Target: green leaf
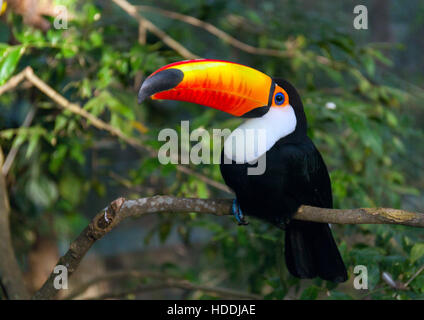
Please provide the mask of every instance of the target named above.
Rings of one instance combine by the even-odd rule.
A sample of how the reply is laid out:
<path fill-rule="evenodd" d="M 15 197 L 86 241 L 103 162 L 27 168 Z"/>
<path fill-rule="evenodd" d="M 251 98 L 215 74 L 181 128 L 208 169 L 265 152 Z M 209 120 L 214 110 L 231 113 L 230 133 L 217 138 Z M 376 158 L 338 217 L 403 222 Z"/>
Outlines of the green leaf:
<path fill-rule="evenodd" d="M 40 137 L 40 135 L 36 134 L 32 135 L 31 135 L 29 139 L 29 143 L 26 154 L 26 158 L 30 158 L 31 156 L 34 152 L 38 144 Z"/>
<path fill-rule="evenodd" d="M 37 206 L 42 208 L 46 208 L 52 205 L 56 201 L 58 194 L 57 188 L 55 183 L 44 176 L 41 176 L 34 179 L 32 179 L 26 184 L 25 189 L 27 195 L 30 200 Z"/>
<path fill-rule="evenodd" d="M 423 293 L 424 293 L 424 274 L 422 274 L 418 276 L 411 282 L 410 286 L 419 290 Z"/>
<path fill-rule="evenodd" d="M 374 76 L 375 72 L 375 63 L 373 58 L 369 56 L 365 56 L 363 61 L 364 63 L 365 68 L 369 76 Z"/>
<path fill-rule="evenodd" d="M 159 238 L 161 243 L 164 243 L 167 239 L 170 234 L 170 233 L 172 229 L 172 224 L 169 222 L 163 222 L 165 223 L 161 223 L 159 227 Z"/>
<path fill-rule="evenodd" d="M 385 56 L 384 57 L 383 53 L 377 50 L 371 50 L 369 53 L 375 57 L 379 61 L 387 66 L 393 66 L 393 62 Z"/>
<path fill-rule="evenodd" d="M 80 179 L 76 176 L 71 173 L 68 173 L 60 180 L 59 187 L 60 194 L 64 199 L 68 201 L 74 206 L 76 205 L 80 202 L 82 193 L 82 185 Z"/>
<path fill-rule="evenodd" d="M 54 131 L 56 132 L 61 130 L 66 126 L 67 122 L 67 117 L 60 115 L 58 116 L 57 116 L 55 120 L 55 124 Z"/>
<path fill-rule="evenodd" d="M 302 292 L 302 294 L 300 298 L 302 300 L 315 300 L 317 299 L 320 288 L 319 288 L 316 286 L 312 286 L 307 288 Z"/>
<path fill-rule="evenodd" d="M 412 263 L 413 263 L 418 260 L 422 257 L 424 256 L 424 243 L 416 243 L 412 248 L 411 250 L 410 259 Z"/>
<path fill-rule="evenodd" d="M 90 41 L 92 42 L 93 46 L 98 47 L 102 45 L 103 43 L 103 38 L 101 33 L 97 32 L 94 32 L 90 34 Z"/>
<path fill-rule="evenodd" d="M 61 49 L 61 51 L 63 55 L 64 58 L 71 58 L 75 56 L 78 52 L 78 47 L 76 46 L 67 46 L 69 47 L 63 46 Z"/>
<path fill-rule="evenodd" d="M 2 130 L 0 133 L 0 137 L 5 138 L 3 139 L 9 140 L 14 137 L 15 133 L 15 130 L 11 129 L 5 129 L 7 130 Z"/>
<path fill-rule="evenodd" d="M 378 264 L 371 264 L 367 266 L 368 270 L 368 283 L 369 289 L 373 290 L 376 287 L 380 280 L 381 276 L 380 268 L 379 268 Z"/>
<path fill-rule="evenodd" d="M 4 84 L 9 78 L 13 73 L 24 51 L 24 47 L 22 46 L 13 46 L 15 47 L 10 47 L 5 50 L 4 51 L 1 58 L 0 59 L 0 85 Z"/>
<path fill-rule="evenodd" d="M 19 148 L 27 139 L 27 134 L 24 130 L 24 132 L 20 132 L 16 137 L 13 142 L 12 147 L 15 148 Z"/>
<path fill-rule="evenodd" d="M 59 145 L 55 150 L 51 156 L 50 158 L 49 169 L 54 173 L 58 172 L 59 169 L 65 159 L 65 157 L 67 153 L 68 147 L 65 145 Z"/>

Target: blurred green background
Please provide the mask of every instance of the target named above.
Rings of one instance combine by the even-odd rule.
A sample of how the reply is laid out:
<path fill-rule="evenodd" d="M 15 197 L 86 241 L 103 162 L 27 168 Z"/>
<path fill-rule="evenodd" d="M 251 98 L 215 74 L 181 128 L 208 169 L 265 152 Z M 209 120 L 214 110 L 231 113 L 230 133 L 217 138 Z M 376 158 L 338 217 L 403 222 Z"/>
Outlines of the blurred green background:
<path fill-rule="evenodd" d="M 377 0 L 361 1 L 368 9 L 368 30 L 355 30 L 353 25 L 355 1 L 337 1 L 158 0 L 154 1 L 131 1 L 135 5 L 147 5 L 194 17 L 220 28 L 240 41 L 256 47 L 274 49 L 284 54 L 279 56 L 246 52 L 204 30 L 147 7 L 139 7 L 139 13 L 193 53 L 201 57 L 229 60 L 248 65 L 276 77 L 284 77 L 296 86 L 302 97 L 309 123 L 309 134 L 321 152 L 330 171 L 336 208 L 389 207 L 424 212 L 424 160 L 424 86 L 424 2 L 419 0 L 401 1 Z M 283 240 L 281 231 L 251 218 L 249 227 L 238 227 L 232 217 L 217 218 L 193 213 L 188 215 L 163 214 L 125 221 L 94 246 L 71 281 L 71 289 L 96 276 L 119 270 L 152 270 L 196 284 L 229 288 L 271 299 L 424 299 L 424 271 L 415 277 L 403 291 L 383 280 L 384 271 L 400 284 L 408 282 L 424 263 L 424 233 L 418 228 L 389 225 L 333 226 L 333 231 L 349 272 L 349 281 L 338 286 L 319 280 L 300 280 L 288 275 L 282 254 Z M 11 224 L 15 250 L 29 287 L 34 291 L 43 283 L 57 259 L 96 213 L 117 197 L 137 198 L 161 194 L 190 197 L 213 198 L 231 196 L 193 177 L 177 171 L 173 165 L 163 166 L 154 158 L 103 130 L 99 130 L 84 118 L 64 109 L 27 81 L 0 96 L 0 145 L 6 157 L 13 149 L 17 152 L 6 178 L 12 210 Z M 28 65 L 44 81 L 67 99 L 143 144 L 158 149 L 157 134 L 163 128 L 179 128 L 180 120 L 190 120 L 191 129 L 236 128 L 242 121 L 215 110 L 179 102 L 148 101 L 138 106 L 135 96 L 143 78 L 165 64 L 185 59 L 150 31 L 140 28 L 137 21 L 112 1 L 91 1 L 66 0 L 54 2 L 68 8 L 68 29 L 54 29 L 52 16 L 43 18 L 52 26 L 43 28 L 10 9 L 0 17 L 0 86 Z M 140 284 L 155 283 L 147 277 L 142 279 L 101 283 L 90 288 L 82 297 L 95 297 L 108 292 L 129 291 L 120 298 L 222 298 L 219 294 L 197 290 L 166 289 L 162 290 L 136 290 Z M 355 290 L 352 286 L 354 265 L 368 266 L 369 290 Z M 191 165 L 194 170 L 222 183 L 218 165 Z M 28 127 L 21 127 L 26 119 L 31 121 Z"/>

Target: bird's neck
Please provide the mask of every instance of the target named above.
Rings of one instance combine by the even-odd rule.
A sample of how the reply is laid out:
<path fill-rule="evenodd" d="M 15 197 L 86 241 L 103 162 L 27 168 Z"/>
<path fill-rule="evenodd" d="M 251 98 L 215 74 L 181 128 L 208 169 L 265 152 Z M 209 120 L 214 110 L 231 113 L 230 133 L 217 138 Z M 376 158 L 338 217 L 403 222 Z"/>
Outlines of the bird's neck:
<path fill-rule="evenodd" d="M 292 134 L 296 131 L 297 123 L 295 112 L 291 105 L 281 108 L 272 108 L 263 116 L 259 118 L 253 118 L 246 121 L 231 133 L 224 143 L 224 153 L 226 157 L 240 163 L 252 162 L 257 159 L 263 154 L 271 149 L 277 141 Z"/>

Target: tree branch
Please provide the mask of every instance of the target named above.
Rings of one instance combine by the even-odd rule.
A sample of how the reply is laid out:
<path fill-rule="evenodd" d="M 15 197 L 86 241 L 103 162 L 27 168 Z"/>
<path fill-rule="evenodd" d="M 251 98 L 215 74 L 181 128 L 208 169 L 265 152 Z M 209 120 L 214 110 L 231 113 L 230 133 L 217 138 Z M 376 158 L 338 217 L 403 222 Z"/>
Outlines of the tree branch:
<path fill-rule="evenodd" d="M 156 12 L 166 17 L 173 19 L 179 20 L 186 23 L 196 27 L 201 28 L 212 34 L 230 45 L 235 47 L 250 54 L 270 56 L 281 57 L 291 57 L 293 54 L 289 51 L 285 51 L 274 49 L 255 47 L 241 41 L 235 38 L 229 34 L 211 24 L 196 18 L 192 16 L 185 15 L 180 13 L 167 10 L 151 6 L 145 5 L 138 5 L 137 7 L 144 11 Z"/>
<path fill-rule="evenodd" d="M 141 24 L 149 31 L 156 35 L 159 39 L 171 48 L 177 52 L 183 57 L 187 59 L 198 59 L 202 57 L 196 55 L 168 35 L 162 30 L 155 25 L 137 12 L 137 8 L 125 0 L 111 0 L 120 7 Z"/>
<path fill-rule="evenodd" d="M 6 177 L 10 169 L 19 150 L 19 146 L 15 146 L 10 149 L 10 150 L 3 164 L 1 169 L 1 173 Z M 29 127 L 35 115 L 36 109 L 37 108 L 31 108 L 29 112 L 28 112 L 22 125 L 21 124 L 21 128 L 25 128 Z"/>
<path fill-rule="evenodd" d="M 4 84 L 0 86 L 0 96 L 4 93 L 8 91 L 16 88 L 26 77 L 26 69 L 24 69 L 24 70 L 12 77 Z"/>
<path fill-rule="evenodd" d="M 0 172 L 0 258 L 0 283 L 8 299 L 29 299 L 29 294 L 26 288 L 21 271 L 15 256 L 12 244 L 9 222 L 10 208 L 6 185 L 5 176 Z M 3 154 L 0 147 L 0 168 L 3 164 Z"/>
<path fill-rule="evenodd" d="M 76 270 L 80 262 L 92 245 L 115 227 L 124 219 L 131 217 L 139 217 L 146 214 L 161 213 L 189 213 L 194 212 L 219 216 L 231 215 L 232 199 L 210 199 L 178 198 L 170 196 L 156 196 L 154 197 L 129 200 L 122 198 L 115 200 L 105 209 L 94 217 L 91 222 L 71 245 L 67 253 L 59 259 L 58 265 L 63 265 L 67 267 L 69 277 Z M 340 209 L 330 209 L 307 206 L 301 206 L 293 218 L 300 220 L 340 224 L 398 224 L 417 227 L 424 227 L 424 214 L 395 209 L 380 208 Z M 52 286 L 56 274 L 52 273 L 41 289 L 34 295 L 33 299 L 53 299 L 58 291 Z"/>
<path fill-rule="evenodd" d="M 269 56 L 284 58 L 293 58 L 295 55 L 295 50 L 298 45 L 296 41 L 292 41 L 288 40 L 285 42 L 286 50 L 263 48 L 252 46 L 237 39 L 220 29 L 211 24 L 191 16 L 151 6 L 143 5 L 133 6 L 124 0 L 112 0 L 124 9 L 128 13 L 139 21 L 140 23 L 146 20 L 145 18 L 137 13 L 136 8 L 139 8 L 146 11 L 156 12 L 168 18 L 179 20 L 183 22 L 203 29 L 232 46 L 237 48 L 245 52 L 256 55 Z M 314 58 L 318 63 L 336 68 L 342 69 L 346 67 L 346 65 L 339 62 L 333 61 L 326 57 L 321 55 L 314 56 Z M 187 59 L 193 59 L 192 55 L 184 55 L 179 51 L 181 46 L 178 42 L 178 48 L 168 44 L 168 45 Z M 165 42 L 163 38 L 159 36 L 160 39 Z"/>

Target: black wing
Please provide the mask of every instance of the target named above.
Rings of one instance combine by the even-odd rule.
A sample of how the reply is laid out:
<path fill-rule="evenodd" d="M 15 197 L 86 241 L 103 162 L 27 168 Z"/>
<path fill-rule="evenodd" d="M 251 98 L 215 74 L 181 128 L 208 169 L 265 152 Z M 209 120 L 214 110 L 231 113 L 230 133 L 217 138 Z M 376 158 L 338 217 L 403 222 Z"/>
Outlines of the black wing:
<path fill-rule="evenodd" d="M 284 160 L 289 165 L 290 187 L 286 192 L 288 192 L 287 196 L 293 197 L 300 205 L 308 205 L 327 208 L 333 208 L 331 184 L 327 168 L 323 160 L 321 155 L 309 138 L 307 143 L 301 146 L 295 145 L 287 145 Z"/>
<path fill-rule="evenodd" d="M 323 279 L 338 282 L 344 282 L 347 278 L 347 274 L 346 269 L 335 242 L 328 224 L 304 221 L 292 220 L 287 226 L 285 240 L 285 253 L 286 261 L 289 271 L 294 275 L 301 278 L 312 278 L 318 276 Z M 286 156 L 291 158 L 285 160 L 289 162 L 291 186 L 287 196 L 292 197 L 301 205 L 308 205 L 329 208 L 333 207 L 332 200 L 331 183 L 327 169 L 321 155 L 310 140 L 308 144 L 301 147 L 295 145 Z"/>

